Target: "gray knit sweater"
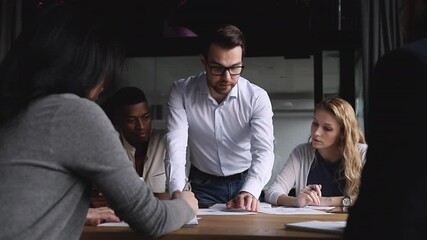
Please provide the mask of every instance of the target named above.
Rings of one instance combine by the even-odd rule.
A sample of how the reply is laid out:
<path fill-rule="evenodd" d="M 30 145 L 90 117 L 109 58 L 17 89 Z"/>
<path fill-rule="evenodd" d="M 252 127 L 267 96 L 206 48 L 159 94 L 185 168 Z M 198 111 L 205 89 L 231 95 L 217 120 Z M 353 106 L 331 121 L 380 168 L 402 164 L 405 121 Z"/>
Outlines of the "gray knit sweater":
<path fill-rule="evenodd" d="M 159 236 L 179 228 L 194 216 L 192 209 L 184 200 L 160 201 L 155 198 L 144 182 L 140 180 L 124 151 L 118 135 L 111 123 L 97 103 L 69 94 L 48 96 L 32 103 L 29 108 L 10 123 L 0 127 L 0 240 L 21 239 L 66 240 L 79 239 L 84 225 L 89 203 L 91 184 L 95 184 L 105 195 L 118 216 L 129 224 L 132 229 L 144 235 Z"/>

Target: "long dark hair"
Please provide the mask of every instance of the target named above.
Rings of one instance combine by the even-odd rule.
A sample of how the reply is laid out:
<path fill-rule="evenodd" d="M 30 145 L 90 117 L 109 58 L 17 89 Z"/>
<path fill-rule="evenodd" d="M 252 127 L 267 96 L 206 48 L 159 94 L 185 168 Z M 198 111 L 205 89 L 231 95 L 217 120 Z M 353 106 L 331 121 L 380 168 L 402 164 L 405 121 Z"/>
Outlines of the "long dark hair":
<path fill-rule="evenodd" d="M 31 101 L 51 94 L 72 93 L 85 98 L 93 87 L 103 80 L 111 85 L 119 75 L 125 58 L 125 54 L 107 21 L 101 14 L 90 9 L 75 5 L 58 4 L 50 7 L 41 13 L 33 23 L 31 27 L 25 29 L 17 39 L 3 61 L 0 66 L 0 123 L 10 120 L 18 113 L 27 107 Z"/>

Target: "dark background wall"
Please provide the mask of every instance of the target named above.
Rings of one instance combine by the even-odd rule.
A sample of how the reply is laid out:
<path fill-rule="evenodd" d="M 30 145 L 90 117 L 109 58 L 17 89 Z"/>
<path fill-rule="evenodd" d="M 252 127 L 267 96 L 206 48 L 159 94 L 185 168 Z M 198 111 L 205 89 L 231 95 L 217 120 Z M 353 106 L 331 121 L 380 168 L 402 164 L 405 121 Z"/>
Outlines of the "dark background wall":
<path fill-rule="evenodd" d="M 165 36 L 164 29 L 165 22 L 169 19 L 180 25 L 188 28 L 198 35 L 202 35 L 212 27 L 224 23 L 230 23 L 239 26 L 244 32 L 247 38 L 248 49 L 247 56 L 269 56 L 306 57 L 318 49 L 336 47 L 340 45 L 360 46 L 359 15 L 360 8 L 357 1 L 349 0 L 274 0 L 253 1 L 239 0 L 155 0 L 151 1 L 137 0 L 104 1 L 100 0 L 26 0 L 24 6 L 24 28 L 27 22 L 31 22 L 31 17 L 38 11 L 56 2 L 72 2 L 76 4 L 91 6 L 94 10 L 107 12 L 115 22 L 115 27 L 126 43 L 128 50 L 129 56 L 164 56 L 193 55 L 198 53 L 198 37 L 188 37 L 182 38 Z"/>

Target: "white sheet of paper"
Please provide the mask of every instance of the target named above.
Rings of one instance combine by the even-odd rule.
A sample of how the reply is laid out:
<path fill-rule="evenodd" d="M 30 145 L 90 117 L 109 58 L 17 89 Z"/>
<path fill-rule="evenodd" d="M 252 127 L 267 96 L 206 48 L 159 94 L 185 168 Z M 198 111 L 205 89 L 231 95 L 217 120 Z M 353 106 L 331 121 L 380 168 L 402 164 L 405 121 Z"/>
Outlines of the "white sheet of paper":
<path fill-rule="evenodd" d="M 330 210 L 336 207 L 332 206 L 332 207 L 327 206 L 329 207 L 319 206 L 306 206 L 306 208 L 309 208 L 317 210 L 326 210 L 324 211 Z"/>
<path fill-rule="evenodd" d="M 96 226 L 104 227 L 102 226 L 115 227 L 129 227 L 129 225 L 125 222 L 121 221 L 123 222 L 117 222 L 119 223 L 112 222 L 102 223 Z"/>
<path fill-rule="evenodd" d="M 185 224 L 184 225 L 183 227 L 191 227 L 195 226 L 199 224 L 198 222 L 199 221 L 197 220 L 201 218 L 196 217 L 198 216 L 195 217 L 189 221 Z"/>
<path fill-rule="evenodd" d="M 330 232 L 333 233 L 341 233 L 343 232 L 346 225 L 346 221 L 318 221 L 315 220 L 311 221 L 305 221 L 301 222 L 289 223 L 285 224 L 285 228 L 312 231 Z"/>
<path fill-rule="evenodd" d="M 226 204 L 215 204 L 210 207 L 206 209 L 207 208 L 200 208 L 198 214 L 199 215 L 239 215 L 256 214 L 256 212 L 253 212 L 241 209 L 228 209 L 226 206 Z"/>
<path fill-rule="evenodd" d="M 269 203 L 261 202 L 261 207 L 259 212 L 254 212 L 241 209 L 230 209 L 226 208 L 226 204 L 215 204 L 209 208 L 203 208 L 199 209 L 198 215 L 243 215 L 263 213 L 270 214 L 332 214 L 323 210 L 328 210 L 334 207 L 327 207 L 309 206 L 302 208 L 289 207 L 285 207 L 281 206 L 273 207 Z"/>
<path fill-rule="evenodd" d="M 105 227 L 129 227 L 129 225 L 125 222 L 122 221 L 122 222 L 115 223 L 113 222 L 102 223 L 96 226 Z M 194 217 L 194 218 L 187 222 L 183 227 L 190 227 L 198 225 L 198 220 L 202 218 L 199 217 Z"/>
<path fill-rule="evenodd" d="M 266 208 L 262 208 L 261 207 L 260 212 L 270 214 L 332 214 L 324 211 L 314 209 L 310 207 L 299 208 L 295 207 L 289 207 L 277 206 L 279 207 Z"/>
<path fill-rule="evenodd" d="M 218 209 L 202 208 L 200 209 L 199 210 L 198 215 L 244 215 L 257 214 L 256 212 L 252 212 L 239 209 L 240 210 L 236 210 Z"/>
<path fill-rule="evenodd" d="M 226 207 L 226 204 L 217 203 L 208 208 L 203 208 L 199 209 L 199 211 L 198 215 L 244 215 L 257 214 L 257 212 L 254 212 L 242 209 L 230 209 Z M 271 204 L 265 202 L 261 202 L 261 209 L 269 209 L 271 208 Z"/>

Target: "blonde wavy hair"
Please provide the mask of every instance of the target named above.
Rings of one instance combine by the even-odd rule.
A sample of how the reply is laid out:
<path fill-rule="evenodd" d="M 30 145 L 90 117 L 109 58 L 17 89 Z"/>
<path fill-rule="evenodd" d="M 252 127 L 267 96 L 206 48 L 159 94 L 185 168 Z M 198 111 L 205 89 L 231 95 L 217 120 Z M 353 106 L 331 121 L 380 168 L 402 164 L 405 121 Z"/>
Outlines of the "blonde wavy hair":
<path fill-rule="evenodd" d="M 361 174 L 363 166 L 362 157 L 358 149 L 358 143 L 366 144 L 364 135 L 359 126 L 354 109 L 347 101 L 339 97 L 332 97 L 326 98 L 320 102 L 315 107 L 315 112 L 320 109 L 323 109 L 333 115 L 339 124 L 341 132 L 339 143 L 339 148 L 342 158 L 342 163 L 339 176 L 343 176 L 347 182 L 344 190 L 345 195 L 358 195 L 359 190 Z"/>

